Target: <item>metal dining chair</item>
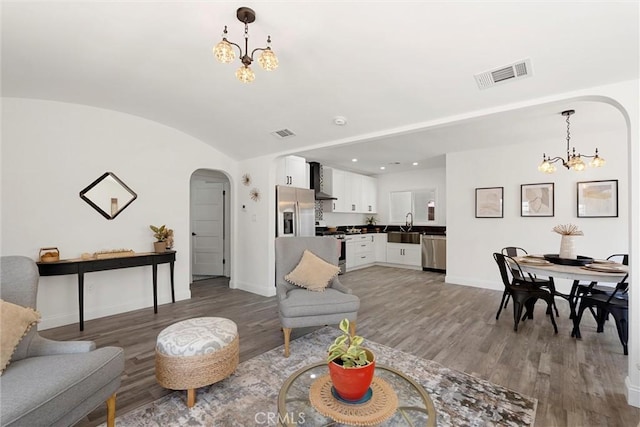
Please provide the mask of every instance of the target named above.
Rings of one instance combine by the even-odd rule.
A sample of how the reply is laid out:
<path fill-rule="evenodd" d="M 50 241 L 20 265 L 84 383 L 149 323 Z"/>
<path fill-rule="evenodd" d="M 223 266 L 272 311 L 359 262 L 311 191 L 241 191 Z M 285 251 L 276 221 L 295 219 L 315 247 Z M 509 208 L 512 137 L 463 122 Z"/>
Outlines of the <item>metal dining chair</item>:
<path fill-rule="evenodd" d="M 535 302 L 539 299 L 544 300 L 547 304 L 547 313 L 550 318 L 556 335 L 558 331 L 554 316 L 551 308 L 555 302 L 551 292 L 541 288 L 532 278 L 526 279 L 524 274 L 521 268 L 515 259 L 500 253 L 494 253 L 493 256 L 498 266 L 505 290 L 513 299 L 514 317 L 514 331 L 517 331 L 518 324 L 521 320 L 532 319 Z M 502 307 L 502 303 L 496 317 L 498 319 Z M 522 314 L 523 308 L 527 308 L 523 316 Z M 518 271 L 518 274 L 513 274 L 514 269 Z"/>
<path fill-rule="evenodd" d="M 571 335 L 579 339 L 581 338 L 580 324 L 584 311 L 588 308 L 593 312 L 594 306 L 599 313 L 603 313 L 599 316 L 595 316 L 597 324 L 597 333 L 603 332 L 604 316 L 607 314 L 611 314 L 615 320 L 619 339 L 623 347 L 624 355 L 628 355 L 628 350 L 627 346 L 628 340 L 628 273 L 616 286 L 613 291 L 607 294 L 602 292 L 593 293 L 589 292 L 581 296 L 579 309 L 574 321 L 574 327 Z"/>
<path fill-rule="evenodd" d="M 578 307 L 579 302 L 581 297 L 586 294 L 601 294 L 610 295 L 616 291 L 614 286 L 598 285 L 598 282 L 592 281 L 587 285 L 577 282 L 573 284 L 577 288 L 572 292 L 575 296 L 573 301 L 574 307 Z M 598 325 L 598 332 L 602 332 L 604 327 L 604 323 L 608 318 L 608 314 L 601 311 L 596 308 L 596 312 L 592 306 L 588 307 L 588 308 Z M 618 262 L 619 264 L 628 265 L 628 254 L 613 254 L 607 257 L 607 260 Z"/>
<path fill-rule="evenodd" d="M 555 285 L 552 278 L 546 279 L 538 279 L 535 274 L 527 273 L 527 276 L 520 277 L 521 272 L 517 268 L 512 270 L 512 275 L 515 277 L 519 277 L 524 280 L 529 280 L 538 286 L 548 289 L 553 295 L 555 291 Z M 501 249 L 501 253 L 512 258 L 522 257 L 528 255 L 528 253 L 524 248 L 512 246 L 508 246 Z M 510 297 L 506 289 L 505 289 L 499 309 L 496 318 L 497 321 L 503 308 L 506 309 Z M 557 307 L 554 299 L 553 308 L 555 309 L 556 317 L 559 315 Z"/>

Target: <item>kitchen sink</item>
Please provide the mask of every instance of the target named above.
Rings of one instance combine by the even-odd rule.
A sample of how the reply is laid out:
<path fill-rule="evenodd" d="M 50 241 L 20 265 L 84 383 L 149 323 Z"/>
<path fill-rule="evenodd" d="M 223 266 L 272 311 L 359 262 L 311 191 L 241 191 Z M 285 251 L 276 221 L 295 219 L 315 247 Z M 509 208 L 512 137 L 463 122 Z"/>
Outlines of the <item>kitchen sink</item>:
<path fill-rule="evenodd" d="M 420 237 L 421 233 L 417 232 L 388 232 L 387 235 L 387 241 L 391 243 L 401 243 L 416 244 L 420 244 Z"/>

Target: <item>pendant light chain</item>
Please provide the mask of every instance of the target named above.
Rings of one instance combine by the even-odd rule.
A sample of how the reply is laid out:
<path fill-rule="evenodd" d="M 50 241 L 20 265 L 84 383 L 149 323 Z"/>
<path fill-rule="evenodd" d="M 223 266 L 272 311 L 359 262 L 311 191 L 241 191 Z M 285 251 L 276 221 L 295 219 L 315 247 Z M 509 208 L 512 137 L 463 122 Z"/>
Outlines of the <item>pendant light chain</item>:
<path fill-rule="evenodd" d="M 569 154 L 570 146 L 570 114 L 567 114 L 566 120 L 567 128 L 567 134 L 566 138 L 567 142 L 567 154 Z"/>

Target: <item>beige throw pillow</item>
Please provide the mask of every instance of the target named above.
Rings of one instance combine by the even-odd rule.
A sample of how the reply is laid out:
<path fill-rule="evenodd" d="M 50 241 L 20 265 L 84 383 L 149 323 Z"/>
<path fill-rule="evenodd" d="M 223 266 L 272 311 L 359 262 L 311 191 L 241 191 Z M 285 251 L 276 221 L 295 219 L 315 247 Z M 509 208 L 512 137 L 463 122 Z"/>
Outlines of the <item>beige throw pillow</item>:
<path fill-rule="evenodd" d="M 300 261 L 293 271 L 284 277 L 286 281 L 293 284 L 307 289 L 313 291 L 323 291 L 328 285 L 331 280 L 338 275 L 340 269 L 337 265 L 330 264 L 308 250 L 305 250 Z"/>
<path fill-rule="evenodd" d="M 12 355 L 22 338 L 26 335 L 30 328 L 40 320 L 40 313 L 29 307 L 23 307 L 0 299 L 0 373 L 3 372 L 9 363 Z"/>

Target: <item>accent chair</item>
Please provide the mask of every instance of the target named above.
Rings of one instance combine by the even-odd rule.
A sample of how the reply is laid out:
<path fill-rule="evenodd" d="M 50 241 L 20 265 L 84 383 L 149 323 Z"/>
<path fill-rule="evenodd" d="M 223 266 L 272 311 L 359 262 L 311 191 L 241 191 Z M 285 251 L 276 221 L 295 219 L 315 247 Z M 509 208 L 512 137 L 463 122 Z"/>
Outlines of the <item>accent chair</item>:
<path fill-rule="evenodd" d="M 104 347 L 97 350 L 95 343 L 90 341 L 55 341 L 43 338 L 38 333 L 34 324 L 20 340 L 0 378 L 0 426 L 68 426 L 76 424 L 105 401 L 107 406 L 107 426 L 113 427 L 115 423 L 115 394 L 120 385 L 124 364 L 124 350 L 118 347 Z M 22 256 L 6 256 L 0 258 L 1 270 L 0 288 L 2 301 L 35 309 L 39 277 L 38 267 L 32 259 Z M 2 333 L 8 332 L 9 325 L 3 318 Z"/>
<path fill-rule="evenodd" d="M 284 278 L 295 269 L 301 261 L 306 249 L 328 263 L 337 266 L 339 255 L 339 240 L 328 236 L 322 237 L 279 237 L 275 239 L 276 277 L 275 281 L 280 321 L 284 335 L 284 356 L 289 357 L 290 336 L 293 328 L 298 328 L 339 324 L 342 319 L 346 318 L 350 321 L 352 332 L 355 332 L 355 328 L 360 301 L 358 297 L 352 294 L 351 289 L 343 285 L 338 278 L 337 274 L 328 281 L 326 289 L 319 291 L 309 290 L 289 282 Z"/>

